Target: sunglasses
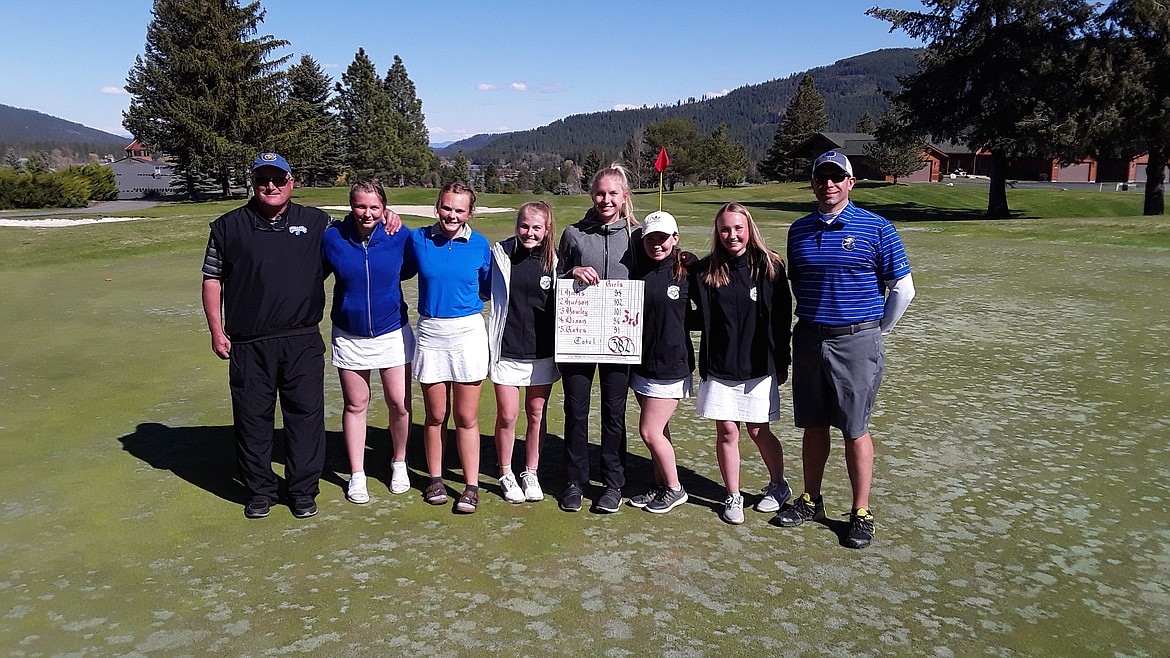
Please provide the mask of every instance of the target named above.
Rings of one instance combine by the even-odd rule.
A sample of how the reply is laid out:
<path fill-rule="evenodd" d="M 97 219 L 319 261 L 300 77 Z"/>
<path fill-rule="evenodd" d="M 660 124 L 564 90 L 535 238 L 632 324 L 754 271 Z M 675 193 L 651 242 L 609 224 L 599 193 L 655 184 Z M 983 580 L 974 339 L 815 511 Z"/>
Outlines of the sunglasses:
<path fill-rule="evenodd" d="M 829 174 L 819 173 L 814 175 L 814 179 L 817 184 L 825 184 L 830 180 L 835 183 L 842 183 L 848 176 L 845 172 L 840 171 Z"/>
<path fill-rule="evenodd" d="M 277 187 L 284 187 L 289 181 L 291 177 L 285 176 L 253 176 L 254 180 L 257 187 L 262 187 L 271 184 L 275 185 Z"/>

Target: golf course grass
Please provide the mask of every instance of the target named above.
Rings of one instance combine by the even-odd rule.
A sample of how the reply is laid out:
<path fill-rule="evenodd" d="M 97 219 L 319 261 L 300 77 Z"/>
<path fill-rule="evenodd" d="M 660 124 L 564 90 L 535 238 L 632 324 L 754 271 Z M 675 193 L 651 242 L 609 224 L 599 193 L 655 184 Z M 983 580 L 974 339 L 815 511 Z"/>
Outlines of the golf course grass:
<path fill-rule="evenodd" d="M 875 412 L 874 545 L 858 552 L 841 546 L 850 497 L 841 446 L 835 444 L 826 478 L 827 521 L 784 530 L 750 509 L 744 526 L 724 525 L 712 423 L 695 418 L 693 401 L 684 401 L 670 424 L 690 502 L 663 516 L 625 507 L 616 515 L 559 512 L 554 499 L 562 484 L 562 397 L 554 387 L 541 472 L 547 500 L 515 506 L 502 501 L 495 477 L 494 399 L 486 383 L 480 414 L 483 495 L 479 513 L 465 517 L 422 502 L 421 397 L 415 387 L 410 463 L 414 488 L 401 496 L 388 493 L 390 444 L 383 409 L 371 414 L 367 460 L 372 502 L 361 507 L 344 501 L 348 469 L 340 433 L 341 394 L 332 365 L 326 371 L 328 459 L 316 518 L 298 520 L 282 505 L 263 520 L 245 520 L 235 468 L 226 364 L 213 356 L 198 293 L 208 222 L 241 202 L 167 204 L 134 213 L 138 221 L 64 228 L 0 228 L 0 653 L 16 656 L 186 655 L 645 656 L 1167 656 L 1170 650 L 1170 352 L 1170 219 L 1141 217 L 1138 193 L 1012 189 L 1013 220 L 979 221 L 986 187 L 862 184 L 853 199 L 896 220 L 913 267 L 918 296 L 886 343 L 886 374 Z M 727 200 L 747 203 L 772 247 L 782 251 L 788 224 L 812 207 L 807 184 L 725 189 L 687 187 L 665 195 L 663 206 L 680 220 L 683 248 L 706 254 L 715 211 Z M 802 490 L 800 442 L 784 386 L 784 419 L 774 424 L 794 491 Z M 642 491 L 652 477 L 647 451 L 637 436 L 637 405 L 630 395 L 628 495 Z M 747 437 L 741 443 L 744 488 L 750 505 L 768 477 Z M 471 224 L 494 241 L 510 234 L 514 213 L 476 217 Z M 560 229 L 581 217 L 589 199 L 551 196 Z M 314 205 L 345 205 L 345 190 L 297 190 L 296 200 Z M 393 204 L 434 204 L 432 190 L 390 190 Z M 479 205 L 516 208 L 531 196 L 481 195 Z M 658 207 L 657 191 L 636 194 L 638 216 Z M 462 474 L 451 469 L 447 482 L 457 494 Z"/>

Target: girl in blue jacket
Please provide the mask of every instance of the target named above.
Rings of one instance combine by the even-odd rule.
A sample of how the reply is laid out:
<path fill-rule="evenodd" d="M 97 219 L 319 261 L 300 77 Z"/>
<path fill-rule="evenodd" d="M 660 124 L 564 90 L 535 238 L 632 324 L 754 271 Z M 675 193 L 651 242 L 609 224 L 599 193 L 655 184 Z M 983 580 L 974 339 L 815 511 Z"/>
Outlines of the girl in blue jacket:
<path fill-rule="evenodd" d="M 406 366 L 413 360 L 415 342 L 407 317 L 407 306 L 402 296 L 401 276 L 409 230 L 400 230 L 392 235 L 385 233 L 382 221 L 386 208 L 386 194 L 377 178 L 364 178 L 353 184 L 350 193 L 351 212 L 344 220 L 331 224 L 323 236 L 322 249 L 326 271 L 334 273 L 335 283 L 332 312 L 332 362 L 338 369 L 344 401 L 343 430 L 352 474 L 345 494 L 349 501 L 359 504 L 369 503 L 364 464 L 371 370 L 379 371 L 384 397 L 389 410 L 389 427 L 393 456 L 390 487 L 392 494 L 404 493 L 410 486 L 405 459 L 410 418 L 410 372 Z"/>

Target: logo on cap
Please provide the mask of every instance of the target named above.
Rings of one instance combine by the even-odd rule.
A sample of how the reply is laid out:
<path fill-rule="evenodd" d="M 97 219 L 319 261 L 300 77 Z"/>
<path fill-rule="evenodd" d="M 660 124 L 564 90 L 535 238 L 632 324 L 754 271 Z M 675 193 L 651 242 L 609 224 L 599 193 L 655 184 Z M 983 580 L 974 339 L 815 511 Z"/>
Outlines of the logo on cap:
<path fill-rule="evenodd" d="M 273 153 L 265 153 L 261 155 L 261 159 L 265 161 L 270 162 L 277 160 L 277 155 Z"/>

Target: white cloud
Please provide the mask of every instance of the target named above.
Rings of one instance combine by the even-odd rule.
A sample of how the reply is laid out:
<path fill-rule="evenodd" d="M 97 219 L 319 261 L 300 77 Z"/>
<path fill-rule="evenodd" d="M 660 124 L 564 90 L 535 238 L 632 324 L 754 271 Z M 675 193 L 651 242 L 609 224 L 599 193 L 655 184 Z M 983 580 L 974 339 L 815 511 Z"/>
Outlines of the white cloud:
<path fill-rule="evenodd" d="M 611 108 L 614 110 L 623 111 L 621 110 L 637 109 L 645 107 L 645 105 L 629 104 L 616 104 Z"/>
<path fill-rule="evenodd" d="M 509 84 L 509 88 L 513 90 L 522 92 L 528 90 L 528 86 L 524 83 L 520 82 L 514 82 Z"/>
<path fill-rule="evenodd" d="M 122 87 L 108 86 L 101 88 L 100 93 L 110 95 L 124 95 L 129 93 Z"/>
<path fill-rule="evenodd" d="M 429 135 L 433 136 L 438 135 L 443 135 L 447 134 L 447 130 L 441 127 L 428 127 L 428 131 Z"/>
<path fill-rule="evenodd" d="M 480 91 L 490 91 L 495 89 L 497 87 L 493 84 L 487 83 L 479 83 L 476 88 Z"/>
<path fill-rule="evenodd" d="M 559 93 L 565 90 L 565 86 L 561 83 L 557 83 L 553 84 L 549 84 L 541 85 L 537 87 L 537 91 L 541 93 Z"/>
<path fill-rule="evenodd" d="M 704 95 L 708 98 L 716 98 L 721 97 L 726 95 L 731 91 L 728 89 L 723 89 L 718 91 L 709 91 Z"/>

